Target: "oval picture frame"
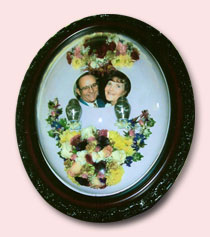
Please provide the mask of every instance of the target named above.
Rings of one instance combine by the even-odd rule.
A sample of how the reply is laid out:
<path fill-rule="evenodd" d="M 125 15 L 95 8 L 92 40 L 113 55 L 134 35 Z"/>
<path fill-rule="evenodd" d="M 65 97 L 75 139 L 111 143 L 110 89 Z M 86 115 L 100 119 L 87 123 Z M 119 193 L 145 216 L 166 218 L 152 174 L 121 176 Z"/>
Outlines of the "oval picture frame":
<path fill-rule="evenodd" d="M 131 217 L 141 213 L 147 210 L 157 203 L 170 188 L 181 170 L 187 157 L 192 140 L 194 127 L 195 112 L 193 92 L 189 76 L 186 68 L 177 50 L 165 36 L 149 25 L 139 20 L 127 16 L 117 15 L 96 15 L 77 21 L 62 29 L 43 46 L 35 57 L 26 73 L 21 87 L 17 104 L 16 117 L 16 130 L 18 146 L 24 166 L 33 184 L 44 199 L 51 205 L 58 210 L 67 215 L 81 220 L 93 222 L 110 222 L 117 221 Z M 46 159 L 44 144 L 46 138 L 41 139 L 39 123 L 37 117 L 40 113 L 39 108 L 45 104 L 45 98 L 47 93 L 43 88 L 44 80 L 53 81 L 50 79 L 46 79 L 46 74 L 53 68 L 52 63 L 57 61 L 59 56 L 68 45 L 87 35 L 98 33 L 102 34 L 105 32 L 126 37 L 143 49 L 149 54 L 144 57 L 152 59 L 158 66 L 165 80 L 169 97 L 170 104 L 168 124 L 166 135 L 162 145 L 150 169 L 135 182 L 131 181 L 128 188 L 123 188 L 119 191 L 114 189 L 110 193 L 103 189 L 100 191 L 93 189 L 93 193 L 88 194 L 85 188 L 78 191 L 75 187 L 67 184 L 55 174 L 56 166 L 50 165 L 51 160 Z M 138 82 L 131 89 L 138 88 Z M 65 67 L 71 67 L 66 62 Z M 140 60 L 144 53 L 140 54 Z M 129 98 L 133 98 L 131 92 Z M 157 139 L 156 134 L 153 139 Z"/>

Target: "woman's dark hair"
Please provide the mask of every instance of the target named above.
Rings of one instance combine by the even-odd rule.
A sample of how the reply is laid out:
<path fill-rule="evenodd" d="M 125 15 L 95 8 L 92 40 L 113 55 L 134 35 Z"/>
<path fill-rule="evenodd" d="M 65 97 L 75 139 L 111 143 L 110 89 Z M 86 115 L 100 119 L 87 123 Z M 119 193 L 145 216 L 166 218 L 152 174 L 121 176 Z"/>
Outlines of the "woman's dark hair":
<path fill-rule="evenodd" d="M 115 70 L 114 70 L 110 72 L 107 77 L 107 84 L 109 80 L 110 82 L 110 80 L 113 81 L 113 78 L 116 77 L 117 77 L 118 81 L 117 79 L 117 82 L 122 83 L 125 85 L 125 89 L 126 93 L 124 96 L 125 98 L 129 93 L 131 88 L 131 84 L 129 78 L 123 73 L 119 71 Z"/>

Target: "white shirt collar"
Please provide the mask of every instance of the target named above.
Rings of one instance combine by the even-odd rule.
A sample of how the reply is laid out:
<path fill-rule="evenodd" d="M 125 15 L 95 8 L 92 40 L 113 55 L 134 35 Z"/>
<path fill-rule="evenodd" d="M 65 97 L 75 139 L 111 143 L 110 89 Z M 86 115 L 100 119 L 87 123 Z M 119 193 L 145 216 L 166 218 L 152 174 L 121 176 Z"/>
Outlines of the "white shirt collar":
<path fill-rule="evenodd" d="M 95 101 L 92 103 L 85 102 L 87 103 L 89 107 L 95 107 L 94 104 L 95 102 L 98 108 L 98 106 L 97 101 Z"/>

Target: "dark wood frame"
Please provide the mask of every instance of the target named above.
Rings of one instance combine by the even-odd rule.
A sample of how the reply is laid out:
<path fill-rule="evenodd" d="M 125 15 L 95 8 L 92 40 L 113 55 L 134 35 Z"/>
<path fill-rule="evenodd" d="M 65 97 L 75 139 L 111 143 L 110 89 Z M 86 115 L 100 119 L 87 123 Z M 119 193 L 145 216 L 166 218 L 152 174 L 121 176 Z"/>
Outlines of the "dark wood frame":
<path fill-rule="evenodd" d="M 193 135 L 195 111 L 193 93 L 188 73 L 182 60 L 176 49 L 168 39 L 154 28 L 141 21 L 126 16 L 116 15 L 99 15 L 86 18 L 71 24 L 60 31 L 46 43 L 33 60 L 26 74 L 21 87 L 17 105 L 16 118 L 16 125 L 17 139 L 20 152 L 25 168 L 31 180 L 36 188 L 45 200 L 55 208 L 68 215 L 82 220 L 94 222 L 108 222 L 121 220 L 139 214 L 150 208 L 161 198 L 174 182 L 182 167 L 183 166 L 189 150 Z M 91 197 L 77 193 L 60 182 L 51 171 L 43 158 L 39 145 L 35 120 L 35 108 L 38 89 L 44 73 L 51 60 L 67 42 L 87 33 L 100 32 L 102 31 L 113 32 L 125 35 L 133 39 L 142 45 L 153 55 L 158 62 L 166 78 L 170 94 L 171 104 L 171 118 L 169 132 L 163 149 L 152 171 L 140 182 L 133 187 L 119 194 L 105 197 Z"/>

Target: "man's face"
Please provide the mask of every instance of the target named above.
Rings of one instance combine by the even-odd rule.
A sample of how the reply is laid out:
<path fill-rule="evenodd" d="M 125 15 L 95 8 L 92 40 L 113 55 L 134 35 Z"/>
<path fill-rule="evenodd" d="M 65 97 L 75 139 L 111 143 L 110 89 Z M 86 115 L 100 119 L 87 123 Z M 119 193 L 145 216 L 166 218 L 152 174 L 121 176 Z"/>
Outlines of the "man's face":
<path fill-rule="evenodd" d="M 76 89 L 76 91 L 80 96 L 83 100 L 89 103 L 91 103 L 95 101 L 98 95 L 98 85 L 97 85 L 95 77 L 91 75 L 86 75 L 82 77 L 81 77 L 79 81 L 79 89 Z"/>

